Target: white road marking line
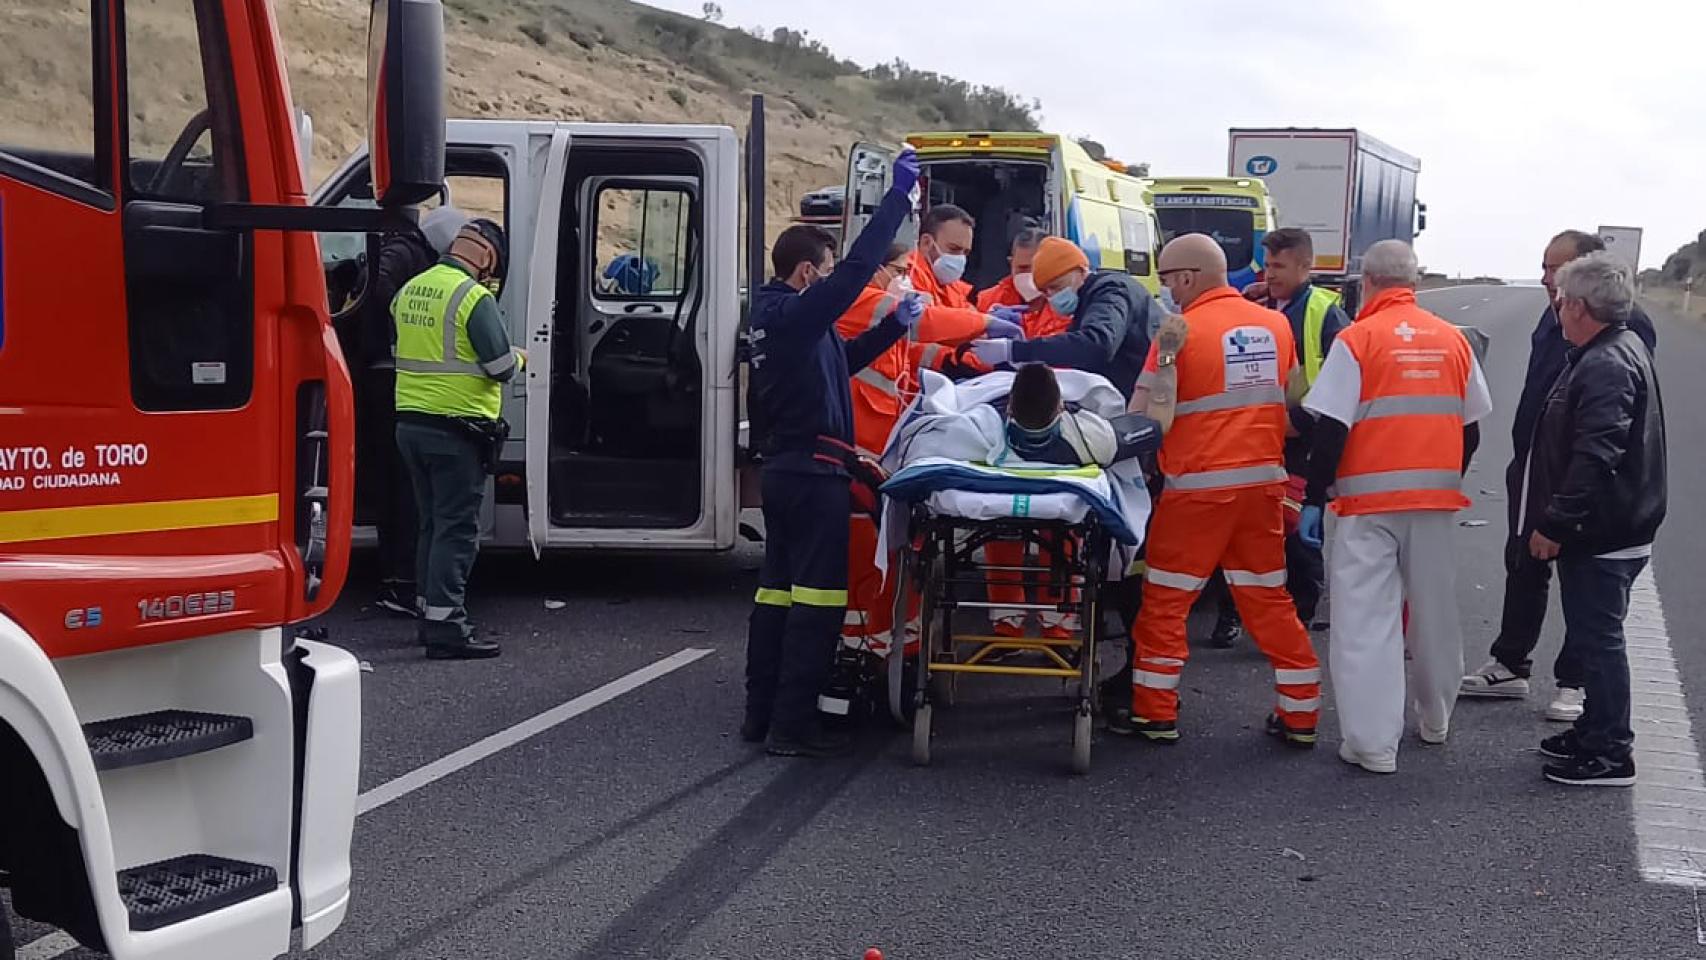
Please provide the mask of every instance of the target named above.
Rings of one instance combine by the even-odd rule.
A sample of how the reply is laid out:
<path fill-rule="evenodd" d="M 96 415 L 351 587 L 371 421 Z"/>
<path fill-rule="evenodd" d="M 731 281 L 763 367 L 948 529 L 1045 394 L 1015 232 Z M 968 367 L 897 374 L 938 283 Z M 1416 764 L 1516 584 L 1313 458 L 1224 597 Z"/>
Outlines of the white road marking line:
<path fill-rule="evenodd" d="M 357 814 L 365 814 L 541 733 L 710 655 L 714 650 L 706 648 L 686 648 L 662 660 L 628 674 L 531 718 L 485 738 L 362 794 L 357 798 Z"/>
<path fill-rule="evenodd" d="M 1632 808 L 1642 878 L 1649 882 L 1696 887 L 1706 880 L 1706 780 L 1673 653 L 1661 599 L 1649 564 L 1633 584 L 1625 630 L 1631 680 L 1631 712 L 1637 775 Z"/>
<path fill-rule="evenodd" d="M 17 948 L 16 956 L 17 960 L 50 960 L 79 947 L 78 941 L 66 934 L 59 931 Z"/>
<path fill-rule="evenodd" d="M 383 784 L 357 796 L 357 816 L 365 814 L 457 772 L 691 664 L 715 652 L 709 648 L 686 648 L 668 657 L 630 673 Z M 17 948 L 17 960 L 51 960 L 79 947 L 77 941 L 65 933 L 57 932 Z"/>

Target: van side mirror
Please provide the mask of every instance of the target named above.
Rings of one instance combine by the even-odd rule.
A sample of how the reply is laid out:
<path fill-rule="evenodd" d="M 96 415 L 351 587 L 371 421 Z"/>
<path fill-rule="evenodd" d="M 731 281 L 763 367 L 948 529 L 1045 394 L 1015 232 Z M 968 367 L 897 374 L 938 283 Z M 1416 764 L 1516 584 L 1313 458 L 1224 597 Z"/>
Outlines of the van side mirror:
<path fill-rule="evenodd" d="M 1426 230 L 1427 222 L 1427 204 L 1418 202 L 1416 205 L 1416 225 L 1415 232 L 1418 234 Z"/>
<path fill-rule="evenodd" d="M 444 183 L 445 111 L 443 12 L 440 0 L 373 0 L 370 16 L 368 74 L 369 112 L 368 138 L 375 199 L 382 208 L 420 203 L 438 194 Z"/>

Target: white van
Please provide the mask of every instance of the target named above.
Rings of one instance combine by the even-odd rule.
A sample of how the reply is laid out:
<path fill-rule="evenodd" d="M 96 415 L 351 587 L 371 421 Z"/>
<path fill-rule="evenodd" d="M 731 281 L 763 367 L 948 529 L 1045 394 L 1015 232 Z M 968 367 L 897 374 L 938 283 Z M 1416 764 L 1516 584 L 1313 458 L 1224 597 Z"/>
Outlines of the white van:
<path fill-rule="evenodd" d="M 731 547 L 737 534 L 736 456 L 740 146 L 730 127 L 457 120 L 448 123 L 446 171 L 449 203 L 504 224 L 510 240 L 510 265 L 499 297 L 512 341 L 529 353 L 525 377 L 508 384 L 503 410 L 513 431 L 488 499 L 482 526 L 488 543 L 505 546 L 718 550 Z M 372 205 L 370 178 L 364 151 L 350 158 L 315 194 L 316 204 Z M 343 258 L 366 257 L 365 239 L 331 234 L 321 239 L 329 274 Z"/>

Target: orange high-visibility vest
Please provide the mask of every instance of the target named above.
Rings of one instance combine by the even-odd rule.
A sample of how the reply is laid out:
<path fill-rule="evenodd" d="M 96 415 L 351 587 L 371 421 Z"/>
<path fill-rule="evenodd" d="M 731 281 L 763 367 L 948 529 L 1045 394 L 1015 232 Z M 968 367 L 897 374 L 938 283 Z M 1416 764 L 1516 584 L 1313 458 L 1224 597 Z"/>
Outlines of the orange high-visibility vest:
<path fill-rule="evenodd" d="M 1286 385 L 1297 360 L 1289 322 L 1282 314 L 1248 301 L 1228 286 L 1205 292 L 1183 312 L 1190 330 L 1176 360 L 1178 368 L 1174 423 L 1164 439 L 1158 458 L 1168 489 L 1182 491 L 1218 490 L 1286 481 L 1283 452 L 1287 424 Z"/>
<path fill-rule="evenodd" d="M 1338 470 L 1334 508 L 1341 516 L 1417 510 L 1459 510 L 1471 502 L 1461 492 L 1464 405 L 1472 370 L 1472 351 L 1465 336 L 1452 325 L 1418 306 L 1412 289 L 1385 290 L 1364 306 L 1355 323 L 1338 335 L 1359 365 L 1362 390 Z"/>
<path fill-rule="evenodd" d="M 872 457 L 880 456 L 896 421 L 918 387 L 917 371 L 922 368 L 940 370 L 954 356 L 952 347 L 904 338 L 892 345 L 863 369 L 852 374 L 851 391 L 853 401 L 855 444 L 860 451 Z M 842 339 L 853 339 L 877 325 L 894 304 L 883 288 L 868 284 L 850 309 L 837 320 L 837 330 Z"/>

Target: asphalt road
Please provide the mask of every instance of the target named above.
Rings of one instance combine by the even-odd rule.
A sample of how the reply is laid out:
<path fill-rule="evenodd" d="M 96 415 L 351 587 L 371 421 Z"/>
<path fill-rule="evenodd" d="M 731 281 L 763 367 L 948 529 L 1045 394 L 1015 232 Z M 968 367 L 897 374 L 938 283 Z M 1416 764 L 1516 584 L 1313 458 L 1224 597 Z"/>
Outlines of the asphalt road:
<path fill-rule="evenodd" d="M 1320 750 L 1285 752 L 1258 734 L 1271 697 L 1262 660 L 1247 643 L 1232 651 L 1197 649 L 1185 676 L 1184 741 L 1169 751 L 1099 734 L 1091 776 L 1066 776 L 1069 715 L 1049 684 L 967 684 L 966 704 L 937 714 L 936 765 L 913 769 L 904 737 L 868 736 L 856 758 L 831 762 L 770 760 L 737 740 L 742 646 L 758 554 L 747 546 L 726 557 L 644 559 L 483 557 L 476 576 L 474 614 L 507 645 L 502 660 L 466 665 L 421 660 L 408 626 L 361 607 L 371 582 L 353 585 L 332 622 L 334 637 L 374 666 L 365 686 L 364 791 L 690 647 L 711 653 L 362 816 L 355 836 L 355 904 L 342 930 L 311 954 L 322 960 L 704 958 L 833 960 L 879 945 L 891 960 L 1047 957 L 1312 958 L 1412 957 L 1623 958 L 1704 956 L 1693 891 L 1639 880 L 1629 791 L 1572 791 L 1543 783 L 1533 745 L 1545 732 L 1543 691 L 1526 703 L 1461 703 L 1446 747 L 1404 743 L 1397 776 L 1373 777 L 1336 760 L 1337 724 L 1329 692 Z M 1458 591 L 1470 665 L 1481 663 L 1497 619 L 1509 421 L 1542 295 L 1538 288 L 1470 287 L 1426 292 L 1423 303 L 1447 318 L 1480 326 L 1493 340 L 1487 369 L 1498 409 L 1466 486 L 1476 502 L 1459 531 Z M 1660 365 L 1670 417 L 1671 514 L 1655 554 L 1656 576 L 1695 725 L 1706 702 L 1706 648 L 1702 647 L 1706 440 L 1694 413 L 1706 403 L 1706 327 L 1659 317 Z M 1537 660 L 1548 665 L 1562 633 L 1555 611 Z M 21 944 L 46 932 L 24 923 Z"/>

